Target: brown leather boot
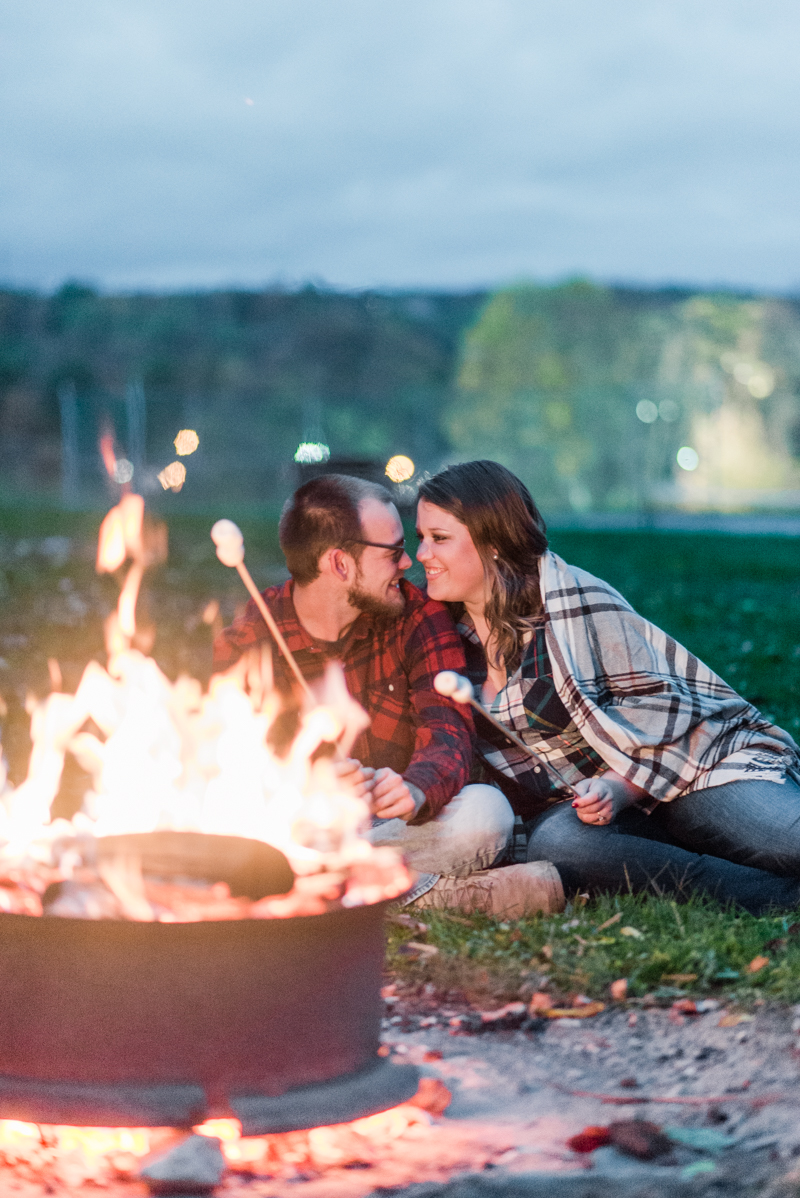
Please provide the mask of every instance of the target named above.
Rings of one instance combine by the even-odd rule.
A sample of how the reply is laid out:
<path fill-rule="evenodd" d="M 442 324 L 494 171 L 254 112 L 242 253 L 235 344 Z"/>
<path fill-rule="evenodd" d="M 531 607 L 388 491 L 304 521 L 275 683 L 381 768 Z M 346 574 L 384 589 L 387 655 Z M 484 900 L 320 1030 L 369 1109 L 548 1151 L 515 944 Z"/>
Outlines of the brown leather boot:
<path fill-rule="evenodd" d="M 466 914 L 479 912 L 501 919 L 516 920 L 539 912 L 554 913 L 562 911 L 565 905 L 564 890 L 556 867 L 548 861 L 536 861 L 476 872 L 464 878 L 442 876 L 429 891 L 408 905 L 407 909 L 456 909 Z"/>

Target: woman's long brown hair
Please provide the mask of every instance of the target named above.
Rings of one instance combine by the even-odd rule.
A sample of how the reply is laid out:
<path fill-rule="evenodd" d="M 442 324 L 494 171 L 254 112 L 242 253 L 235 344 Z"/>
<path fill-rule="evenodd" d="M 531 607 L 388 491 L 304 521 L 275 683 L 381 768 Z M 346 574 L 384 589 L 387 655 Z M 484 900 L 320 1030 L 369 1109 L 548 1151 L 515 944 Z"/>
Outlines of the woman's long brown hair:
<path fill-rule="evenodd" d="M 541 614 L 542 606 L 539 584 L 539 559 L 548 547 L 545 523 L 527 488 L 514 474 L 498 463 L 487 460 L 479 460 L 448 467 L 419 486 L 419 497 L 448 512 L 466 526 L 483 563 L 485 574 L 491 585 L 491 595 L 485 611 L 497 664 L 503 663 L 510 675 L 518 666 L 523 652 L 523 637 L 530 627 L 532 619 Z"/>

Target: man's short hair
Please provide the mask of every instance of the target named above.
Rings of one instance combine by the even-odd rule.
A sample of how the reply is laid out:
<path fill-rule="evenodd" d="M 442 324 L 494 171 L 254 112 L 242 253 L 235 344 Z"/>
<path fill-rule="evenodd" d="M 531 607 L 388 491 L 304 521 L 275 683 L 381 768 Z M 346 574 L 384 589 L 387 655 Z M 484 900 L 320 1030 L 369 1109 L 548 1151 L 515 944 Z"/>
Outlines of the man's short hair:
<path fill-rule="evenodd" d="M 319 576 L 319 559 L 330 547 L 345 547 L 357 561 L 364 547 L 354 543 L 362 536 L 358 504 L 371 497 L 387 505 L 393 502 L 390 492 L 379 484 L 346 475 L 329 474 L 317 477 L 302 485 L 284 505 L 279 524 L 279 540 L 290 574 L 297 584 L 306 585 Z"/>

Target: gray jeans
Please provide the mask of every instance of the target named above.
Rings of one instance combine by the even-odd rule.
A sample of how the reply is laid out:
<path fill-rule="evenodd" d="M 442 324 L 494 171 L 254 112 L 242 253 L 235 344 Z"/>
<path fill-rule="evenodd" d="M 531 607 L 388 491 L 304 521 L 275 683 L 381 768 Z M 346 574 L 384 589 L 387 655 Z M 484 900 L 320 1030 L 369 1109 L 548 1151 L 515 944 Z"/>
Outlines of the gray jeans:
<path fill-rule="evenodd" d="M 420 876 L 405 901 L 410 902 L 427 892 L 442 875 L 462 877 L 492 866 L 506 849 L 513 833 L 515 815 L 500 789 L 486 784 L 469 784 L 453 797 L 434 819 L 420 825 L 409 825 L 399 819 L 382 820 L 374 819 L 372 827 L 365 836 L 376 846 L 391 846 L 401 851 L 410 865 Z"/>
<path fill-rule="evenodd" d="M 721 901 L 731 901 L 754 914 L 798 906 L 800 893 L 800 787 L 788 778 L 783 784 L 758 780 L 733 782 L 689 794 L 659 805 L 649 817 L 636 808 L 627 809 L 604 827 L 583 824 L 567 801 L 538 817 L 528 844 L 528 860 L 548 859 L 557 866 L 567 893 L 587 890 L 591 893 L 633 890 L 672 894 L 705 893 Z"/>

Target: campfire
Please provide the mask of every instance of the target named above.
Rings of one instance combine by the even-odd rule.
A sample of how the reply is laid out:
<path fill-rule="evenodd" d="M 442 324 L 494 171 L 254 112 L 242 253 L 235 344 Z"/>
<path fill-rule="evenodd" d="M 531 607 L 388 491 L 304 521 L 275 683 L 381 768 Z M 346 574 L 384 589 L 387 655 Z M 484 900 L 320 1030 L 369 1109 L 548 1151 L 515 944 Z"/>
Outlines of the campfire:
<path fill-rule="evenodd" d="M 128 492 L 102 521 L 97 558 L 98 571 L 126 570 L 116 611 L 105 622 L 107 665 L 89 661 L 74 695 L 57 691 L 28 705 L 33 745 L 27 777 L 15 790 L 6 781 L 0 811 L 0 1156 L 21 1177 L 75 1176 L 75 1183 L 136 1177 L 143 1159 L 185 1142 L 217 1145 L 223 1168 L 283 1177 L 332 1164 L 369 1162 L 377 1144 L 430 1122 L 430 1114 L 406 1102 L 417 1089 L 418 1071 L 379 1056 L 383 904 L 407 890 L 412 881 L 401 857 L 364 839 L 368 806 L 339 785 L 332 762 L 347 755 L 368 718 L 349 696 L 340 670 L 332 665 L 314 694 L 303 688 L 290 712 L 273 685 L 271 653 L 259 649 L 204 688 L 192 677 L 166 678 L 136 627 L 136 602 L 144 571 L 166 557 L 166 529 L 146 519 L 142 497 Z M 70 820 L 50 818 L 68 753 L 92 777 L 82 810 Z"/>
<path fill-rule="evenodd" d="M 29 706 L 33 746 L 27 779 L 16 789 L 5 788 L 0 815 L 0 908 L 7 913 L 170 922 L 250 918 L 283 918 L 363 905 L 397 896 L 411 884 L 405 868 L 393 850 L 373 848 L 360 834 L 367 818 L 366 803 L 343 791 L 331 767 L 334 754 L 346 755 L 368 721 L 364 711 L 349 697 L 340 669 L 332 663 L 316 696 L 306 695 L 294 739 L 281 756 L 270 747 L 270 733 L 284 706 L 272 683 L 272 663 L 268 648 L 245 655 L 235 669 L 213 678 L 206 694 L 196 680 L 184 676 L 172 683 L 136 645 L 136 601 L 145 568 L 167 556 L 164 526 L 145 524 L 143 499 L 129 492 L 106 516 L 100 531 L 97 568 L 110 573 L 132 559 L 116 610 L 106 622 L 107 667 L 89 662 L 74 696 L 56 692 Z M 281 851 L 290 868 L 264 879 L 265 895 L 232 895 L 226 880 L 200 887 L 201 872 L 188 886 L 173 879 L 192 872 L 188 859 L 180 870 L 179 848 L 171 875 L 155 881 L 141 873 L 148 842 L 124 839 L 166 831 L 254 839 Z M 68 752 L 93 778 L 82 810 L 70 821 L 49 819 Z"/>

